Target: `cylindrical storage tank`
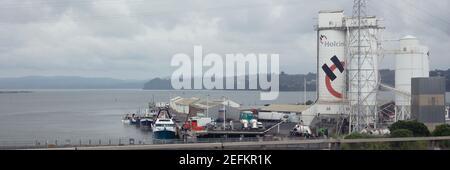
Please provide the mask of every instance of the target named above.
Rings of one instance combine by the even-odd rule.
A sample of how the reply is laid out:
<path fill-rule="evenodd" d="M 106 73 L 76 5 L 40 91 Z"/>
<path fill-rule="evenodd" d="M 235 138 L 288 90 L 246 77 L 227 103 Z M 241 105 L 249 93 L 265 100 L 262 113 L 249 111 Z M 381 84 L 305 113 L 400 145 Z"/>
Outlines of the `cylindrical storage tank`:
<path fill-rule="evenodd" d="M 318 77 L 317 81 L 318 91 L 318 102 L 338 102 L 342 101 L 345 90 L 345 52 L 345 47 L 346 33 L 343 27 L 343 21 L 344 15 L 343 11 L 320 11 L 318 19 L 317 35 L 318 53 Z"/>
<path fill-rule="evenodd" d="M 358 94 L 360 94 L 361 105 L 371 107 L 370 110 L 365 110 L 368 112 L 373 112 L 377 104 L 377 92 L 379 80 L 378 63 L 378 57 L 379 47 L 377 38 L 379 38 L 379 31 L 377 23 L 377 18 L 372 17 L 368 17 L 363 19 L 363 29 L 361 29 L 361 45 L 360 47 L 361 55 L 358 61 L 358 48 L 357 39 L 353 40 L 353 44 L 350 45 L 352 55 L 350 59 L 348 76 L 349 78 L 349 99 L 352 105 L 356 105 L 358 102 Z M 350 35 L 358 35 L 357 26 L 351 25 L 353 27 L 350 32 Z M 350 20 L 349 20 L 349 22 L 355 22 Z M 360 74 L 358 76 L 358 69 Z"/>
<path fill-rule="evenodd" d="M 400 48 L 398 54 L 396 55 L 395 82 L 395 87 L 396 89 L 406 93 L 411 93 L 411 79 L 419 77 L 429 77 L 429 56 L 428 48 L 420 45 L 419 40 L 415 37 L 411 36 L 407 36 L 400 39 Z M 395 97 L 397 106 L 411 106 L 411 100 L 409 96 L 401 93 L 397 93 Z"/>

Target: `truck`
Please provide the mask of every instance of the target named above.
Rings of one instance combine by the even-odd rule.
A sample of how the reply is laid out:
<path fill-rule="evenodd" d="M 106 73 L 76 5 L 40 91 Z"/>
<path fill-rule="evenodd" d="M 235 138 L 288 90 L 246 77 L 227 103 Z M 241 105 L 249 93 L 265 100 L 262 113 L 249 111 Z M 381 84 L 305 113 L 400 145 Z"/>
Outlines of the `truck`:
<path fill-rule="evenodd" d="M 259 123 L 256 117 L 253 112 L 249 111 L 244 111 L 240 113 L 240 121 L 243 125 L 243 128 L 246 129 L 250 128 L 253 129 L 259 129 L 264 127 L 260 121 Z"/>

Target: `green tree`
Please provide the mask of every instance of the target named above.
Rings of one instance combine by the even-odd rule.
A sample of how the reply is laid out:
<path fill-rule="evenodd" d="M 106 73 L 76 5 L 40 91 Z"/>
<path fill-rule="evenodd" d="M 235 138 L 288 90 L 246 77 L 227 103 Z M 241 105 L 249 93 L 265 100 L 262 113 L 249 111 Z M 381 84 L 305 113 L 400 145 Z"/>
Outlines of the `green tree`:
<path fill-rule="evenodd" d="M 423 137 L 430 136 L 430 132 L 426 126 L 425 125 L 425 124 L 415 121 L 398 121 L 390 126 L 389 129 L 392 132 L 399 129 L 405 129 L 410 130 L 413 134 L 414 137 Z"/>
<path fill-rule="evenodd" d="M 442 124 L 444 125 L 440 125 L 436 127 L 432 134 L 434 136 L 450 136 L 450 125 L 446 124 Z M 450 141 L 439 141 L 438 144 L 439 147 L 444 148 L 450 148 Z"/>
<path fill-rule="evenodd" d="M 410 142 L 391 142 L 390 145 L 392 149 L 407 150 L 422 150 L 427 149 L 427 145 L 428 146 L 426 141 L 414 141 Z M 390 137 L 394 138 L 398 138 L 413 137 L 413 133 L 411 130 L 405 129 L 398 129 L 391 132 Z"/>
<path fill-rule="evenodd" d="M 432 134 L 434 136 L 450 136 L 450 125 L 446 124 L 441 125 L 437 126 L 436 127 Z"/>
<path fill-rule="evenodd" d="M 413 132 L 407 129 L 398 129 L 393 131 L 392 131 L 390 135 L 393 138 L 400 138 L 409 137 L 413 137 Z"/>
<path fill-rule="evenodd" d="M 341 149 L 344 150 L 389 150 L 390 148 L 389 144 L 387 143 L 380 142 L 376 143 L 359 143 L 343 144 L 341 145 Z M 376 137 L 366 134 L 357 133 L 353 133 L 351 134 L 346 136 L 344 139 L 365 139 L 376 138 Z"/>

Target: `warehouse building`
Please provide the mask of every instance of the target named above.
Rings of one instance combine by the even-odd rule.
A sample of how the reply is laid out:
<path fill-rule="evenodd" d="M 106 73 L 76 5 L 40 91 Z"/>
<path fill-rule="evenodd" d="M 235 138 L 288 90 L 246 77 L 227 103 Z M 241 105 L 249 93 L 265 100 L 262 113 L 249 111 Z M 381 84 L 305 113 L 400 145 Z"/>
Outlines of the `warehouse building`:
<path fill-rule="evenodd" d="M 446 103 L 445 94 L 446 91 L 445 86 L 445 78 L 441 77 L 433 77 L 429 78 L 413 78 L 412 81 L 412 118 L 427 125 L 431 131 L 436 126 L 445 123 L 446 112 L 446 108 L 445 103 Z"/>

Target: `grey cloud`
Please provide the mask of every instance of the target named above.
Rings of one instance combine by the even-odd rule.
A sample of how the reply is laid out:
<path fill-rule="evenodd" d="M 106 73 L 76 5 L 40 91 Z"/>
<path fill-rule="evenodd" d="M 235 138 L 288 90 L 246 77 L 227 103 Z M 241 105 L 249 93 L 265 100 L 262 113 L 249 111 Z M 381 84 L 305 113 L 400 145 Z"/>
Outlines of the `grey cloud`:
<path fill-rule="evenodd" d="M 214 52 L 223 55 L 227 53 L 280 53 L 281 69 L 290 73 L 315 72 L 315 34 L 313 27 L 318 10 L 333 9 L 345 9 L 347 15 L 351 15 L 353 0 L 324 0 L 318 1 L 296 0 L 231 0 L 227 1 L 181 0 L 148 1 L 140 0 L 100 0 L 96 1 L 80 0 L 59 1 L 55 0 L 5 0 L 0 2 L 0 66 L 2 70 L 0 77 L 6 77 L 32 75 L 61 75 L 102 76 L 118 78 L 146 79 L 159 76 L 169 76 L 174 68 L 169 67 L 171 58 L 175 53 L 186 53 L 192 55 L 194 45 L 203 45 L 204 53 Z M 450 15 L 448 0 L 430 0 L 426 1 L 416 0 L 384 0 L 378 1 L 370 0 L 370 13 L 385 19 L 387 38 L 398 38 L 405 35 L 412 34 L 418 37 L 432 49 L 432 68 L 449 68 L 450 58 L 446 55 L 449 45 L 450 26 L 446 17 Z M 387 56 L 384 62 L 391 61 L 392 57 Z"/>

